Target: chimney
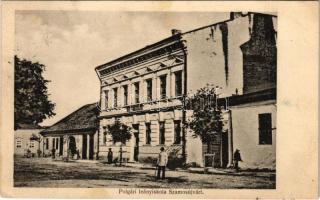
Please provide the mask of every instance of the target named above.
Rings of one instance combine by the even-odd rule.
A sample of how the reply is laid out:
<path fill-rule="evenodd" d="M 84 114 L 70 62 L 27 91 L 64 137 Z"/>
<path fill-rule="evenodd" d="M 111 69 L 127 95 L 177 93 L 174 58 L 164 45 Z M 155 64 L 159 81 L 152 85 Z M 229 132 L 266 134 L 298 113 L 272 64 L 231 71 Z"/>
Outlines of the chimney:
<path fill-rule="evenodd" d="M 174 35 L 181 34 L 181 30 L 176 29 L 172 29 L 171 31 L 172 35 Z"/>
<path fill-rule="evenodd" d="M 232 20 L 236 18 L 242 17 L 242 12 L 230 12 L 230 20 Z"/>

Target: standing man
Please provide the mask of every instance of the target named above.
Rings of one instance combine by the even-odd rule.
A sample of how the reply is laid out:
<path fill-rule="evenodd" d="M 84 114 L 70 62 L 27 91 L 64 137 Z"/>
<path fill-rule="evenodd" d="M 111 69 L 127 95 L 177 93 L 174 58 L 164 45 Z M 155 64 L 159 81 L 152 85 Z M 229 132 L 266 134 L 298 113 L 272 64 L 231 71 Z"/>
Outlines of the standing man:
<path fill-rule="evenodd" d="M 164 147 L 162 147 L 161 146 L 160 151 L 158 158 L 157 164 L 158 168 L 157 179 L 160 179 L 160 174 L 162 170 L 162 179 L 165 179 L 165 168 L 167 164 L 168 160 L 168 158 L 167 154 L 164 150 Z"/>
<path fill-rule="evenodd" d="M 109 148 L 108 155 L 107 154 L 108 164 L 111 164 L 113 160 L 113 153 L 111 148 Z"/>
<path fill-rule="evenodd" d="M 239 171 L 239 169 L 238 162 L 241 161 L 242 161 L 240 153 L 240 150 L 236 149 L 235 153 L 234 154 L 234 158 L 235 166 L 234 166 L 237 172 Z"/>

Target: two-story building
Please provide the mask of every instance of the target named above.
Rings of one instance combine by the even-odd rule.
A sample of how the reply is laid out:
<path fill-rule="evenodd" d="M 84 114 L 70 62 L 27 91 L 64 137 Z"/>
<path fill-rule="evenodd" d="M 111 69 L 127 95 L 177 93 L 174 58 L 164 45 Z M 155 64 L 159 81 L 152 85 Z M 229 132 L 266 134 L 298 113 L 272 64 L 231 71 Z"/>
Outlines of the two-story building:
<path fill-rule="evenodd" d="M 155 158 L 162 145 L 169 151 L 173 149 L 186 154 L 188 163 L 194 162 L 202 166 L 204 165 L 204 149 L 201 140 L 193 137 L 192 131 L 184 129 L 183 123 L 192 116 L 191 112 L 183 112 L 182 107 L 182 98 L 209 84 L 213 84 L 219 88 L 219 101 L 224 108 L 223 112 L 224 120 L 224 131 L 214 149 L 216 156 L 216 163 L 220 166 L 232 165 L 232 154 L 235 149 L 240 149 L 244 161 L 244 167 L 275 168 L 276 86 L 276 58 L 277 17 L 272 15 L 256 13 L 231 13 L 229 20 L 202 27 L 182 33 L 178 30 L 172 30 L 172 36 L 114 60 L 96 67 L 96 71 L 101 83 L 101 95 L 100 106 L 102 110 L 99 115 L 99 155 L 103 157 L 107 155 L 108 148 L 112 148 L 116 156 L 119 150 L 119 144 L 113 142 L 112 138 L 108 131 L 108 127 L 118 120 L 132 128 L 134 133 L 132 138 L 127 142 L 124 148 L 124 157 L 132 161 L 137 161 L 149 158 Z"/>

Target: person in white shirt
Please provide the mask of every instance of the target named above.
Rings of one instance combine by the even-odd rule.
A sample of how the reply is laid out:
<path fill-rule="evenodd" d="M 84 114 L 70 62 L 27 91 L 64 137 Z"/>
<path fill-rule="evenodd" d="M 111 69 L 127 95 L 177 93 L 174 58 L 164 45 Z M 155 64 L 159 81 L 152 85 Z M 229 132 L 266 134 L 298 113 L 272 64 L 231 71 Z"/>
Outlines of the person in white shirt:
<path fill-rule="evenodd" d="M 168 161 L 168 157 L 166 152 L 164 151 L 164 147 L 162 147 L 161 146 L 160 151 L 158 158 L 157 164 L 158 168 L 157 179 L 161 179 L 160 178 L 160 174 L 162 170 L 162 176 L 161 178 L 164 179 L 165 179 L 165 169 Z"/>

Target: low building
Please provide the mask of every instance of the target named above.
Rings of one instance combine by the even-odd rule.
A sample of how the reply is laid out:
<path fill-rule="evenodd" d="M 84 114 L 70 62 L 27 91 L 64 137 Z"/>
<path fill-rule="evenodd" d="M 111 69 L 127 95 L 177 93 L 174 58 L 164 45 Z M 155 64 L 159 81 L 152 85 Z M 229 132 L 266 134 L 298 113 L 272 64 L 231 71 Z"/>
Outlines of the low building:
<path fill-rule="evenodd" d="M 14 131 L 14 154 L 20 156 L 27 156 L 28 151 L 30 152 L 29 156 L 34 156 L 38 155 L 38 151 L 41 151 L 41 155 L 43 151 L 42 145 L 43 141 L 43 140 L 40 134 L 39 134 L 44 128 L 40 126 L 37 125 L 19 124 L 18 129 Z"/>
<path fill-rule="evenodd" d="M 113 142 L 107 128 L 117 120 L 131 127 L 134 131 L 133 137 L 126 144 L 124 148 L 124 156 L 131 161 L 140 161 L 155 158 L 161 146 L 170 152 L 174 151 L 187 156 L 187 163 L 195 163 L 201 166 L 208 165 L 205 157 L 206 147 L 199 138 L 194 138 L 192 131 L 183 128 L 183 122 L 193 116 L 182 110 L 182 98 L 192 94 L 199 89 L 209 84 L 218 86 L 220 99 L 225 99 L 223 115 L 224 119 L 224 133 L 211 149 L 215 155 L 215 161 L 214 165 L 224 167 L 232 164 L 232 154 L 235 149 L 239 148 L 244 159 L 245 166 L 251 168 L 275 168 L 275 131 L 276 99 L 274 94 L 273 99 L 264 99 L 264 92 L 276 91 L 277 29 L 277 17 L 273 15 L 257 13 L 231 13 L 228 20 L 192 30 L 183 33 L 177 30 L 172 30 L 172 36 L 163 40 L 104 64 L 95 68 L 101 83 L 101 93 L 99 121 L 99 148 L 101 156 L 106 156 L 108 148 L 112 148 L 117 153 L 119 149 L 119 144 Z M 238 101 L 238 99 L 250 99 L 246 102 Z"/>
<path fill-rule="evenodd" d="M 63 157 L 75 158 L 79 155 L 79 159 L 93 159 L 97 157 L 98 151 L 98 132 L 97 134 L 98 124 L 97 117 L 99 112 L 97 106 L 97 102 L 92 104 L 88 104 L 83 106 L 48 128 L 40 132 L 44 141 L 43 145 L 44 153 L 47 155 L 51 155 L 54 148 L 55 155 Z"/>

